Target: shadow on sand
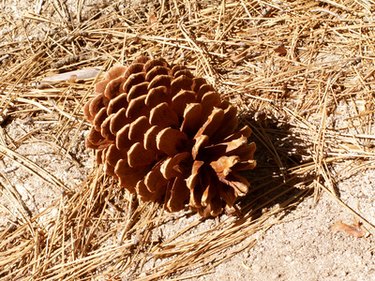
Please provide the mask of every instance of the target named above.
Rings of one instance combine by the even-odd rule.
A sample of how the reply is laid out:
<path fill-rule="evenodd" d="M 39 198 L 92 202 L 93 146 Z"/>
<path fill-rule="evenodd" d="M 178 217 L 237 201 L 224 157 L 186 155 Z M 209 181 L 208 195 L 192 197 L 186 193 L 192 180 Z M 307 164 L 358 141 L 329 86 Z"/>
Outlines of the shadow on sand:
<path fill-rule="evenodd" d="M 278 204 L 285 209 L 285 215 L 296 207 L 296 203 L 301 201 L 306 197 L 312 194 L 313 190 L 307 187 L 315 178 L 314 173 L 308 173 L 303 167 L 310 162 L 308 150 L 311 148 L 311 144 L 307 143 L 297 134 L 293 132 L 290 124 L 273 116 L 261 116 L 251 113 L 243 117 L 243 123 L 251 127 L 253 134 L 249 140 L 256 142 L 257 148 L 255 156 L 258 166 L 247 174 L 251 184 L 250 193 L 239 201 L 240 216 L 255 219 L 261 215 L 263 211 L 273 207 Z"/>

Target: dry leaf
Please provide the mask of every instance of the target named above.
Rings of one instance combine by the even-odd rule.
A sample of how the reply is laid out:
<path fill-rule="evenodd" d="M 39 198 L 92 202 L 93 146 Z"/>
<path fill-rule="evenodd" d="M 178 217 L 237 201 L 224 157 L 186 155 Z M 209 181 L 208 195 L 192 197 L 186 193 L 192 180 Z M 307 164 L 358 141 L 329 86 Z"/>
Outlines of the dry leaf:
<path fill-rule="evenodd" d="M 158 19 L 155 13 L 149 13 L 148 16 L 148 22 L 150 26 L 158 22 Z"/>
<path fill-rule="evenodd" d="M 273 50 L 281 56 L 285 56 L 287 55 L 287 51 L 284 45 L 282 44 Z"/>
<path fill-rule="evenodd" d="M 343 221 L 338 221 L 331 226 L 331 230 L 334 231 L 339 231 L 344 232 L 349 235 L 355 237 L 360 238 L 365 236 L 366 232 L 361 228 L 361 224 L 358 222 L 357 222 L 354 224 L 350 225 L 342 222 Z"/>
<path fill-rule="evenodd" d="M 84 80 L 92 79 L 96 77 L 99 73 L 101 69 L 95 68 L 86 68 L 84 69 L 76 70 L 63 73 L 56 74 L 48 76 L 42 79 L 38 87 L 41 88 L 61 82 L 74 82 Z"/>

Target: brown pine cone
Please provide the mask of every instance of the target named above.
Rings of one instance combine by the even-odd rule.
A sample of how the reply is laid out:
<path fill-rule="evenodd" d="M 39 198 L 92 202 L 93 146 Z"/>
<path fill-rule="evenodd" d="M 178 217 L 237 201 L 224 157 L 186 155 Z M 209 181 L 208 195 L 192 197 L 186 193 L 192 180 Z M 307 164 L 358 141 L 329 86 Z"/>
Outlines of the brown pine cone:
<path fill-rule="evenodd" d="M 225 206 L 233 206 L 237 198 L 247 194 L 249 183 L 240 173 L 255 168 L 256 162 L 253 158 L 256 144 L 247 142 L 252 130 L 246 126 L 238 130 L 238 121 L 236 108 L 230 105 L 228 101 L 221 99 L 219 94 L 202 78 L 195 78 L 187 68 L 179 65 L 169 66 L 165 60 L 140 57 L 128 67 L 120 66 L 112 67 L 105 76 L 105 80 L 96 84 L 95 89 L 97 95 L 84 106 L 84 113 L 87 119 L 93 126 L 86 140 L 86 146 L 96 150 L 97 162 L 104 165 L 105 172 L 119 179 L 120 185 L 137 195 L 143 201 L 163 201 L 169 211 L 179 211 L 187 204 L 205 217 L 219 215 Z"/>

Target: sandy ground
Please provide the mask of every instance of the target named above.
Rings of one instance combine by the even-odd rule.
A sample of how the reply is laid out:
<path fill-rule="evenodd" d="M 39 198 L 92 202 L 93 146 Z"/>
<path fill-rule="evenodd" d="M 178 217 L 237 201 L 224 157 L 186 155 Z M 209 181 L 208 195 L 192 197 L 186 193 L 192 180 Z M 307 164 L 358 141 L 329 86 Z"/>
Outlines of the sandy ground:
<path fill-rule="evenodd" d="M 323 193 L 322 197 L 316 204 L 313 197 L 309 196 L 292 211 L 285 213 L 280 221 L 265 232 L 258 233 L 248 238 L 256 238 L 256 243 L 254 247 L 246 247 L 247 240 L 236 246 L 229 248 L 227 252 L 239 251 L 238 253 L 221 264 L 202 277 L 192 278 L 196 280 L 324 280 L 374 280 L 375 276 L 374 240 L 372 236 L 358 238 L 351 236 L 344 232 L 339 232 L 332 230 L 332 226 L 339 221 L 352 225 L 355 221 L 354 217 L 327 194 Z M 73 188 L 77 184 L 84 180 L 93 165 L 91 152 L 79 146 L 72 153 L 80 160 L 81 166 L 67 155 L 63 158 L 56 147 L 43 141 L 43 135 L 31 133 L 48 128 L 30 120 L 20 120 L 16 119 L 9 123 L 4 129 L 6 136 L 15 141 L 29 134 L 33 141 L 25 141 L 17 148 L 16 152 L 39 164 L 64 184 Z M 61 194 L 51 183 L 50 187 L 36 175 L 26 171 L 23 166 L 19 165 L 12 160 L 5 158 L 1 161 L 0 172 L 6 173 L 8 177 L 30 212 L 34 214 L 43 210 L 55 200 L 60 198 Z M 375 195 L 375 174 L 372 169 L 362 173 L 355 174 L 338 184 L 342 199 L 355 209 L 357 209 L 374 223 L 375 209 L 373 199 Z M 0 198 L 2 205 L 9 208 L 10 213 L 2 211 L 0 226 L 5 227 L 18 216 L 18 206 L 6 196 L 6 191 Z M 163 234 L 166 238 L 198 218 L 197 215 L 163 226 Z M 193 230 L 197 233 L 211 228 L 217 224 L 213 219 L 203 222 Z M 146 265 L 142 271 L 137 273 L 141 278 L 155 266 L 155 262 Z M 194 270 L 185 276 L 198 274 L 201 270 Z M 123 280 L 131 280 L 133 275 L 126 275 Z M 88 132 L 82 132 L 80 138 L 82 143 L 84 135 Z M 240 250 L 245 244 L 245 248 Z"/>
<path fill-rule="evenodd" d="M 375 280 L 375 273 L 374 240 L 372 236 L 361 238 L 356 238 L 344 233 L 332 231 L 331 226 L 336 222 L 341 220 L 349 224 L 353 223 L 354 218 L 326 193 L 316 205 L 312 197 L 305 200 L 294 210 L 283 218 L 279 223 L 257 238 L 257 243 L 253 248 L 244 250 L 214 269 L 213 273 L 195 280 L 329 280 Z M 92 166 L 91 155 L 85 151 L 83 167 L 76 164 L 69 155 L 65 158 L 57 157 L 55 146 L 33 141 L 31 144 L 26 142 L 18 147 L 17 152 L 42 166 L 67 186 L 71 186 L 83 180 Z M 32 214 L 44 209 L 53 201 L 59 198 L 59 193 L 51 187 L 46 186 L 37 176 L 25 171 L 11 160 L 3 159 L 0 170 L 13 180 L 11 182 Z M 373 199 L 375 195 L 375 174 L 372 169 L 362 173 L 358 173 L 338 184 L 342 199 L 354 208 L 359 210 L 375 224 L 375 207 Z M 37 125 L 16 119 L 4 128 L 6 132 L 13 140 L 17 140 L 22 134 L 14 132 L 20 131 L 26 134 L 38 128 Z M 0 198 L 2 205 L 9 208 L 10 213 L 17 212 L 14 204 L 4 193 Z M 3 210 L 0 222 L 0 226 L 4 227 L 13 219 L 11 215 Z"/>
<path fill-rule="evenodd" d="M 218 278 L 228 280 L 332 280 L 373 280 L 375 276 L 374 241 L 369 238 L 354 238 L 342 233 L 332 232 L 330 228 L 338 219 L 351 223 L 352 218 L 327 196 L 323 196 L 319 203 L 315 205 L 312 198 L 307 199 L 302 203 L 291 213 L 286 216 L 279 225 L 274 226 L 258 239 L 257 243 L 251 250 L 246 250 L 218 267 L 213 274 L 200 280 L 217 280 Z M 364 175 L 365 178 L 370 179 L 370 175 Z M 372 173 L 372 182 L 374 182 L 374 177 Z"/>

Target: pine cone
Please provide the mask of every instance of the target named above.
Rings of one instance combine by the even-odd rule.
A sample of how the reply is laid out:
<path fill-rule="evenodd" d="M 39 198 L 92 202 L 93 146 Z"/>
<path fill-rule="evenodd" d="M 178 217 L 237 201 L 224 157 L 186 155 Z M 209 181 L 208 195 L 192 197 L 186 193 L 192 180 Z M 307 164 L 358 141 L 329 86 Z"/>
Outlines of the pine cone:
<path fill-rule="evenodd" d="M 249 183 L 240 173 L 254 168 L 257 163 L 253 159 L 256 144 L 247 142 L 252 130 L 246 126 L 239 130 L 236 108 L 230 105 L 228 101 L 221 99 L 219 94 L 202 78 L 196 78 L 185 66 L 176 65 L 172 67 L 163 59 L 151 59 L 141 56 L 128 67 L 120 66 L 112 67 L 105 76 L 105 80 L 96 84 L 95 89 L 97 95 L 84 106 L 84 113 L 87 119 L 93 126 L 86 140 L 86 147 L 96 149 L 97 162 L 104 165 L 105 173 L 119 179 L 119 184 L 137 195 L 143 201 L 163 201 L 169 211 L 179 211 L 188 203 L 191 209 L 198 211 L 203 217 L 219 215 L 225 206 L 233 206 L 237 198 L 247 194 Z"/>

